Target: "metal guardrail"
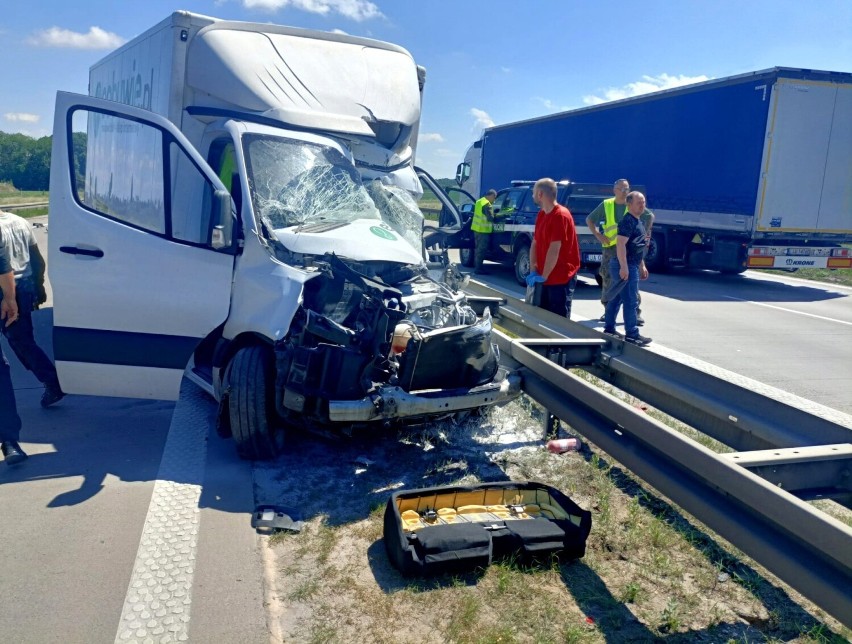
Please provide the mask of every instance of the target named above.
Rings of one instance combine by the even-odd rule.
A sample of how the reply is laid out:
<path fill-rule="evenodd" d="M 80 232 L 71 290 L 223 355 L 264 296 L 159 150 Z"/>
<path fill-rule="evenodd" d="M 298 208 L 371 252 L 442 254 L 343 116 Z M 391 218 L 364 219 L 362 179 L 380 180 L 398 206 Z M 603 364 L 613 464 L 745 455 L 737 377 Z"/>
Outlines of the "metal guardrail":
<path fill-rule="evenodd" d="M 521 337 L 606 339 L 610 346 L 589 362 L 573 365 L 582 366 L 600 378 L 658 408 L 737 450 L 751 450 L 849 442 L 852 438 L 852 432 L 847 428 L 803 410 L 777 401 L 727 381 L 588 328 L 518 302 L 502 312 L 500 326 Z M 486 289 L 489 295 L 497 292 Z"/>
<path fill-rule="evenodd" d="M 802 500 L 827 496 L 848 505 L 852 497 L 852 430 L 740 386 L 524 304 L 515 302 L 501 309 L 496 324 L 518 338 L 496 331 L 503 361 L 523 367 L 525 392 L 641 478 L 847 626 L 852 628 L 852 529 Z M 570 367 L 580 367 L 738 451 L 720 455 L 571 373 Z M 502 293 L 471 284 L 465 290 L 472 295 L 499 297 Z"/>
<path fill-rule="evenodd" d="M 0 205 L 0 209 L 8 211 L 21 210 L 33 208 L 46 207 L 49 205 L 49 201 L 42 202 L 37 202 L 18 204 L 12 204 Z"/>

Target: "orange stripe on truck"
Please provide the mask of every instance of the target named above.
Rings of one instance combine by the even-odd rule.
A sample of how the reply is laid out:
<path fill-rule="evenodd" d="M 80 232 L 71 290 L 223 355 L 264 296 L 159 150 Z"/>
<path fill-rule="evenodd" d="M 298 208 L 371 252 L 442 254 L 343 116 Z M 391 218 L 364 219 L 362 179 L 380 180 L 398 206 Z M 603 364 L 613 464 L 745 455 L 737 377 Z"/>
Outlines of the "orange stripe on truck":
<path fill-rule="evenodd" d="M 832 257 L 828 259 L 827 268 L 852 268 L 852 257 Z"/>
<path fill-rule="evenodd" d="M 772 267 L 774 264 L 774 256 L 749 256 L 746 264 L 750 267 Z"/>

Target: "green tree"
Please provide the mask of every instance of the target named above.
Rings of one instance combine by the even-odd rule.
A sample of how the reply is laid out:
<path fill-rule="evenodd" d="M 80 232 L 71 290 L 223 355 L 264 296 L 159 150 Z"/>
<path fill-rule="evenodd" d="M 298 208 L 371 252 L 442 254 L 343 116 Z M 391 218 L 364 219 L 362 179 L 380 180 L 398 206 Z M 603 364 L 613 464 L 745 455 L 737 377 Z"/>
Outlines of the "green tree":
<path fill-rule="evenodd" d="M 75 166 L 75 173 L 78 187 L 82 187 L 85 181 L 86 167 L 87 139 L 87 134 L 82 132 L 74 132 L 72 136 L 73 138 L 73 155 Z"/>
<path fill-rule="evenodd" d="M 19 190 L 48 190 L 52 142 L 52 137 L 48 136 L 36 139 L 20 133 L 12 134 L 0 132 L 0 182 L 10 182 Z M 82 133 L 73 133 L 74 160 L 78 176 L 85 176 L 86 134 Z"/>
<path fill-rule="evenodd" d="M 33 138 L 20 134 L 7 134 L 0 131 L 0 180 L 12 183 L 16 188 L 20 189 L 20 181 L 23 176 L 30 148 L 33 142 Z"/>
<path fill-rule="evenodd" d="M 49 190 L 49 180 L 52 137 L 43 137 L 36 140 L 30 145 L 23 169 L 23 173 L 15 184 L 20 190 Z"/>

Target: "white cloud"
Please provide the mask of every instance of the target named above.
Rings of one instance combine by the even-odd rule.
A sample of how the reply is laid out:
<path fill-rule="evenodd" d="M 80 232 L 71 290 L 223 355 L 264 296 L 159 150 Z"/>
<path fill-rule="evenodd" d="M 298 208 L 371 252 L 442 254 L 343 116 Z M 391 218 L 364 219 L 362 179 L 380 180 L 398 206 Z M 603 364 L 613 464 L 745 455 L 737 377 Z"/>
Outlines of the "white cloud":
<path fill-rule="evenodd" d="M 336 13 L 356 21 L 361 21 L 383 17 L 377 5 L 367 0 L 242 0 L 244 6 L 251 9 L 263 9 L 273 11 L 289 7 L 326 16 L 331 13 Z"/>
<path fill-rule="evenodd" d="M 471 108 L 469 113 L 475 118 L 474 128 L 484 128 L 493 127 L 495 124 L 489 114 L 483 110 L 476 108 Z"/>
<path fill-rule="evenodd" d="M 40 116 L 35 114 L 27 113 L 14 113 L 10 112 L 4 114 L 4 118 L 8 121 L 15 122 L 36 123 L 40 120 Z"/>
<path fill-rule="evenodd" d="M 567 106 L 560 106 L 555 103 L 551 100 L 547 98 L 541 97 L 534 97 L 533 101 L 534 100 L 541 103 L 546 109 L 553 112 L 565 111 L 571 108 Z"/>
<path fill-rule="evenodd" d="M 440 148 L 434 151 L 434 155 L 437 157 L 446 158 L 456 158 L 460 155 L 454 150 L 444 148 Z"/>
<path fill-rule="evenodd" d="M 681 86 L 711 80 L 707 75 L 691 76 L 678 75 L 674 77 L 664 73 L 655 77 L 644 75 L 640 81 L 633 82 L 621 87 L 612 87 L 603 91 L 603 95 L 587 95 L 582 98 L 585 105 L 594 105 L 606 102 L 640 95 Z"/>
<path fill-rule="evenodd" d="M 440 143 L 444 142 L 443 136 L 439 133 L 420 133 L 418 139 L 419 143 L 424 143 L 433 142 Z"/>
<path fill-rule="evenodd" d="M 83 49 L 113 49 L 124 43 L 126 40 L 114 33 L 108 32 L 96 26 L 92 26 L 87 33 L 80 33 L 58 27 L 54 27 L 34 33 L 26 40 L 29 44 L 41 47 L 49 47 Z"/>
<path fill-rule="evenodd" d="M 336 29 L 332 29 L 331 32 L 332 33 L 340 35 L 347 35 L 349 34 L 345 31 L 340 29 L 334 28 Z"/>

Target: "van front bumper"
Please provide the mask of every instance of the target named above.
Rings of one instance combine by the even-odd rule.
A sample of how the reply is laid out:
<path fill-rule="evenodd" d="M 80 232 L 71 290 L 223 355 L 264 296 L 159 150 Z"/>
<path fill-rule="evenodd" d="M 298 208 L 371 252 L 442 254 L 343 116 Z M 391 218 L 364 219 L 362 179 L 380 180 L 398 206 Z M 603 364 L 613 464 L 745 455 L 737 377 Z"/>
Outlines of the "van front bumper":
<path fill-rule="evenodd" d="M 329 420 L 333 422 L 365 422 L 434 416 L 509 402 L 521 394 L 521 375 L 513 371 L 505 374 L 504 378 L 467 390 L 433 390 L 414 393 L 407 392 L 397 386 L 386 385 L 381 387 L 372 395 L 359 400 L 329 401 Z"/>

